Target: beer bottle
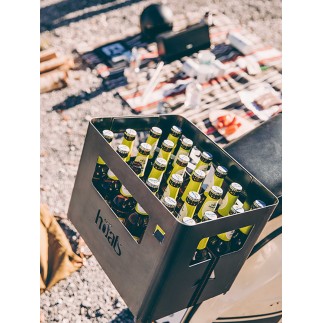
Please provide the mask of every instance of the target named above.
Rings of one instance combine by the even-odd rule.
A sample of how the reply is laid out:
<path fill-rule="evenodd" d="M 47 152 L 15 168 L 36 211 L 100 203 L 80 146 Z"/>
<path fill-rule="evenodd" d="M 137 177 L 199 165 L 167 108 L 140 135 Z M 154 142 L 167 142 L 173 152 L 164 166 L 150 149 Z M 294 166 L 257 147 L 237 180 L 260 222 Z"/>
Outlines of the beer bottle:
<path fill-rule="evenodd" d="M 217 256 L 219 256 L 225 254 L 229 252 L 231 248 L 230 243 L 234 230 L 232 230 L 227 232 L 218 234 L 218 235 L 211 237 L 208 242 L 208 246 L 213 253 Z M 243 208 L 240 207 L 236 205 L 233 205 L 229 213 L 230 215 L 244 212 Z"/>
<path fill-rule="evenodd" d="M 180 210 L 178 213 L 178 218 L 181 222 L 184 217 L 188 217 L 193 218 L 196 208 L 196 207 L 200 200 L 200 196 L 198 192 L 194 191 L 190 191 L 187 196 L 187 197 Z"/>
<path fill-rule="evenodd" d="M 119 220 L 123 222 L 126 217 L 132 212 L 136 204 L 136 202 L 132 195 L 126 188 L 123 184 L 120 189 L 119 194 L 114 197 L 111 204 L 111 207 L 119 219 Z M 138 177 L 141 172 L 142 166 L 140 162 L 135 162 L 131 164 L 132 171 L 133 170 L 136 174 Z"/>
<path fill-rule="evenodd" d="M 232 207 L 236 202 L 242 190 L 242 188 L 240 184 L 233 182 L 230 186 L 217 211 L 217 213 L 221 216 L 227 216 L 229 213 Z"/>
<path fill-rule="evenodd" d="M 174 125 L 173 125 L 167 138 L 167 140 L 168 140 L 172 141 L 174 145 L 173 146 L 171 152 L 172 155 L 177 145 L 178 141 L 181 136 L 182 132 L 182 129 Z"/>
<path fill-rule="evenodd" d="M 208 152 L 204 151 L 201 155 L 199 160 L 195 167 L 193 172 L 190 175 L 189 170 L 187 166 L 186 171 L 184 175 L 184 179 L 183 184 L 181 190 L 187 186 L 195 170 L 202 170 L 205 174 L 206 175 L 211 165 L 211 162 L 213 158 L 212 154 L 211 154 Z"/>
<path fill-rule="evenodd" d="M 108 168 L 106 164 L 103 159 L 99 156 L 97 160 L 97 161 L 94 173 L 92 178 L 92 182 L 96 189 L 101 193 L 102 193 L 101 185 L 102 183 L 102 179 L 105 178 L 108 171 Z M 110 144 L 113 139 L 114 135 L 112 131 L 108 130 L 103 130 L 103 135 Z M 107 139 L 106 137 L 107 135 Z"/>
<path fill-rule="evenodd" d="M 158 144 L 159 139 L 162 133 L 162 131 L 160 128 L 156 127 L 152 127 L 150 130 L 149 135 L 146 141 L 146 143 L 151 145 L 151 150 L 149 155 L 149 159 L 153 158 L 154 157 L 154 153 L 156 148 Z"/>
<path fill-rule="evenodd" d="M 203 215 L 208 211 L 215 211 L 219 201 L 222 197 L 223 191 L 220 187 L 216 186 L 212 186 L 212 187 L 207 197 L 204 201 L 203 204 L 197 207 L 197 211 L 196 222 L 200 222 L 203 218 Z"/>
<path fill-rule="evenodd" d="M 205 172 L 199 169 L 195 170 L 194 171 L 189 182 L 185 188 L 184 186 L 184 182 L 179 191 L 178 208 L 178 209 L 181 208 L 189 193 L 191 191 L 199 192 L 199 191 L 201 187 L 202 183 L 206 176 Z M 199 201 L 200 203 L 200 198 Z"/>
<path fill-rule="evenodd" d="M 114 133 L 110 130 L 105 129 L 105 130 L 102 131 L 103 136 L 109 144 L 110 143 L 111 143 L 114 138 Z"/>
<path fill-rule="evenodd" d="M 121 184 L 119 180 L 115 174 L 109 169 L 106 175 L 102 180 L 102 185 L 101 183 L 102 189 L 102 194 L 104 198 L 108 202 L 110 202 L 115 196 L 119 191 L 121 187 Z M 117 148 L 117 152 L 124 161 L 128 155 L 129 151 L 128 147 L 124 145 L 118 145 Z"/>
<path fill-rule="evenodd" d="M 231 250 L 234 251 L 238 250 L 241 248 L 245 241 L 252 227 L 253 226 L 247 226 L 240 228 L 234 232 L 234 233 L 231 240 Z M 252 204 L 251 209 L 252 210 L 265 207 L 266 205 L 263 201 L 259 200 L 255 200 Z M 248 211 L 248 209 L 245 209 L 245 211 Z"/>
<path fill-rule="evenodd" d="M 134 129 L 128 128 L 124 133 L 123 139 L 121 143 L 129 147 L 129 153 L 126 159 L 126 162 L 129 162 L 133 148 L 134 144 L 134 140 L 136 139 L 137 133 Z"/>
<path fill-rule="evenodd" d="M 170 197 L 166 197 L 162 200 L 163 206 L 164 204 L 166 208 L 172 213 L 174 213 L 176 206 L 176 200 L 174 198 Z"/>
<path fill-rule="evenodd" d="M 165 139 L 167 140 L 164 140 L 161 146 L 159 153 L 157 157 L 159 158 L 160 157 L 165 159 L 167 163 L 168 164 L 171 154 L 171 152 L 174 147 L 174 143 L 172 141 Z"/>
<path fill-rule="evenodd" d="M 182 176 L 177 174 L 173 174 L 169 181 L 167 186 L 163 193 L 162 198 L 161 196 L 161 201 L 163 201 L 166 197 L 170 197 L 176 200 L 177 198 L 178 193 L 179 189 L 183 182 L 183 178 Z"/>
<path fill-rule="evenodd" d="M 210 184 L 204 192 L 204 196 L 207 197 L 210 190 L 212 186 L 215 186 L 222 187 L 223 182 L 226 175 L 227 175 L 228 171 L 224 166 L 217 166 L 214 173 L 213 179 L 213 183 L 210 183 Z"/>
<path fill-rule="evenodd" d="M 172 165 L 175 166 L 176 162 L 180 155 L 182 155 L 189 156 L 190 152 L 191 149 L 193 145 L 193 141 L 191 139 L 187 138 L 183 138 L 181 141 L 181 144 L 179 149 L 175 157 Z"/>
<path fill-rule="evenodd" d="M 209 253 L 207 249 L 207 245 L 209 238 L 208 237 L 201 239 L 201 240 L 198 245 L 192 260 L 191 264 L 195 264 L 206 260 L 210 258 Z M 210 211 L 206 211 L 203 216 L 202 219 L 203 222 L 213 220 L 217 218 L 216 214 L 214 212 Z"/>
<path fill-rule="evenodd" d="M 167 165 L 166 159 L 157 157 L 155 161 L 152 169 L 148 176 L 148 178 L 154 178 L 159 180 L 160 181 L 161 181 Z"/>
<path fill-rule="evenodd" d="M 177 174 L 183 176 L 185 172 L 185 170 L 190 160 L 188 156 L 184 155 L 179 155 L 174 167 L 173 168 L 169 168 L 165 173 L 164 179 L 161 184 L 161 189 L 164 190 L 169 182 L 169 181 L 173 174 Z"/>
<path fill-rule="evenodd" d="M 141 143 L 138 149 L 138 153 L 134 161 L 134 162 L 138 162 L 142 164 L 142 169 L 140 174 L 139 175 L 140 178 L 144 176 L 145 171 L 148 160 L 149 155 L 151 150 L 151 145 L 147 143 Z"/>
<path fill-rule="evenodd" d="M 138 202 L 135 206 L 135 211 L 133 212 L 125 219 L 124 224 L 135 240 L 136 240 L 139 244 L 148 224 L 149 217 L 147 213 L 141 206 Z M 154 194 L 157 192 L 160 182 L 154 178 L 148 178 L 146 182 L 146 183 L 149 188 Z"/>

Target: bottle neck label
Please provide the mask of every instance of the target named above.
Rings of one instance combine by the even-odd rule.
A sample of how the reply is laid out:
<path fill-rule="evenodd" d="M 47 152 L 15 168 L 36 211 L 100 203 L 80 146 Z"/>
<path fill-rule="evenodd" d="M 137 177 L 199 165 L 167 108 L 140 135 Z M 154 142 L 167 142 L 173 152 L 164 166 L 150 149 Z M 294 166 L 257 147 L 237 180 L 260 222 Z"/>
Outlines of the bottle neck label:
<path fill-rule="evenodd" d="M 148 160 L 148 156 L 149 155 L 145 156 L 141 154 L 139 152 L 135 159 L 135 162 L 139 162 L 142 166 L 141 173 L 140 171 L 139 177 L 142 177 L 144 174 L 145 170 Z"/>
<path fill-rule="evenodd" d="M 246 226 L 238 229 L 243 233 L 243 234 L 248 235 L 252 227 L 253 226 Z"/>
<path fill-rule="evenodd" d="M 227 216 L 229 213 L 233 205 L 234 205 L 238 198 L 238 196 L 234 196 L 227 192 L 220 205 L 218 209 L 218 213 L 222 216 Z"/>
<path fill-rule="evenodd" d="M 125 159 L 126 163 L 127 162 L 130 160 L 131 154 L 134 144 L 134 140 L 132 141 L 130 141 L 125 138 L 123 138 L 123 140 L 121 144 L 125 145 L 129 148 L 129 152 L 127 157 Z"/>
<path fill-rule="evenodd" d="M 208 238 L 203 238 L 199 243 L 197 247 L 198 250 L 202 250 L 206 248 L 209 238 L 207 237 Z"/>
<path fill-rule="evenodd" d="M 175 167 L 177 159 L 179 158 L 179 155 L 184 155 L 189 156 L 189 154 L 190 150 L 185 150 L 185 149 L 181 147 L 177 153 L 176 157 L 175 158 L 173 163 L 173 167 Z"/>
<path fill-rule="evenodd" d="M 143 209 L 139 203 L 137 203 L 135 207 L 136 212 L 142 215 L 147 215 L 147 212 Z"/>
<path fill-rule="evenodd" d="M 118 180 L 118 178 L 109 168 L 107 175 L 110 179 L 117 180 Z"/>
<path fill-rule="evenodd" d="M 198 169 L 204 171 L 206 174 L 209 168 L 209 164 L 207 164 L 200 160 L 197 164 L 195 169 L 193 170 L 197 170 Z"/>
<path fill-rule="evenodd" d="M 177 143 L 179 139 L 179 137 L 176 137 L 171 134 L 169 134 L 167 139 L 173 142 L 174 143 L 174 147 L 173 147 L 171 152 L 172 154 L 175 149 L 177 144 Z"/>
<path fill-rule="evenodd" d="M 126 189 L 124 185 L 122 185 L 121 189 L 120 187 L 120 192 L 123 196 L 128 197 L 132 197 L 131 193 Z"/>
<path fill-rule="evenodd" d="M 228 241 L 226 242 L 230 241 L 234 232 L 234 230 L 233 230 L 231 231 L 230 231 L 216 235 L 222 240 L 225 241 Z"/>
<path fill-rule="evenodd" d="M 97 163 L 101 165 L 105 165 L 105 163 L 103 159 L 99 156 L 97 160 Z"/>
<path fill-rule="evenodd" d="M 208 197 L 204 202 L 198 213 L 198 217 L 202 220 L 203 216 L 206 211 L 210 211 L 214 212 L 217 206 L 218 202 L 218 200 L 215 200 L 210 197 Z"/>
<path fill-rule="evenodd" d="M 163 175 L 164 171 L 160 170 L 155 169 L 157 168 L 152 168 L 152 169 L 148 177 L 149 178 L 154 178 L 158 180 L 160 180 L 161 176 Z"/>
<path fill-rule="evenodd" d="M 165 199 L 167 197 L 171 197 L 175 199 L 176 201 L 179 189 L 179 187 L 177 188 L 172 186 L 168 184 L 163 194 L 162 200 L 163 199 Z"/>
<path fill-rule="evenodd" d="M 155 138 L 149 135 L 148 139 L 147 139 L 146 143 L 150 144 L 152 148 L 151 149 L 149 156 L 149 159 L 153 158 L 155 150 L 157 146 L 159 139 L 160 138 Z"/>
<path fill-rule="evenodd" d="M 160 149 L 159 153 L 157 157 L 158 158 L 164 158 L 168 164 L 168 162 L 171 155 L 171 152 L 167 152 L 161 149 Z"/>
<path fill-rule="evenodd" d="M 180 211 L 179 210 L 179 215 L 178 219 L 181 221 L 182 221 L 184 217 L 188 217 L 192 218 L 194 214 L 196 207 L 197 206 L 189 205 L 189 204 L 185 202 L 182 207 Z"/>
<path fill-rule="evenodd" d="M 198 182 L 194 181 L 191 177 L 191 179 L 184 192 L 181 198 L 184 201 L 186 201 L 186 198 L 190 191 L 200 192 L 199 191 L 202 185 L 202 182 Z"/>
<path fill-rule="evenodd" d="M 220 178 L 215 175 L 214 174 L 213 183 L 210 183 L 207 188 L 204 192 L 204 195 L 207 196 L 208 196 L 208 192 L 211 190 L 212 186 L 217 186 L 221 188 L 224 180 L 224 178 Z"/>

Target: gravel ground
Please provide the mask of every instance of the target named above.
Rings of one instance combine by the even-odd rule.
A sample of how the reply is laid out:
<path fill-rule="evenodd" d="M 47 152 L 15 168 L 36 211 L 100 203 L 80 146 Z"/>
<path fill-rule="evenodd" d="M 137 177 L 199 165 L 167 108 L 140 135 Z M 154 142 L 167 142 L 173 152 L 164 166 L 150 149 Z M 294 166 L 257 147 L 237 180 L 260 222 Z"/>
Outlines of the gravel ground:
<path fill-rule="evenodd" d="M 66 218 L 69 202 L 82 149 L 88 122 L 93 116 L 127 114 L 119 101 L 101 87 L 101 80 L 95 76 L 85 67 L 70 72 L 71 83 L 66 89 L 40 95 L 41 136 L 40 141 L 41 153 L 40 160 L 41 166 L 40 193 L 42 203 L 47 203 L 54 215 L 61 218 L 60 224 L 69 229 L 69 237 L 77 233 L 71 223 Z M 121 35 L 132 30 L 135 34 L 138 30 L 139 14 L 151 1 L 126 0 L 122 1 L 90 0 L 40 0 L 41 36 L 45 38 L 56 48 L 66 53 L 72 52 L 77 46 L 84 45 L 95 46 L 98 42 L 103 41 L 110 35 Z M 132 316 L 125 304 L 93 256 L 91 256 L 83 268 L 57 284 L 50 290 L 41 295 L 40 300 L 41 309 L 46 322 L 133 322 Z M 281 50 L 281 0 L 270 1 L 262 0 L 216 0 L 212 1 L 200 0 L 175 0 L 168 3 L 174 13 L 199 10 L 201 14 L 209 7 L 217 6 L 223 13 L 238 21 L 244 26 L 253 30 L 267 43 Z M 65 101 L 74 107 L 60 112 L 56 112 L 51 109 Z"/>

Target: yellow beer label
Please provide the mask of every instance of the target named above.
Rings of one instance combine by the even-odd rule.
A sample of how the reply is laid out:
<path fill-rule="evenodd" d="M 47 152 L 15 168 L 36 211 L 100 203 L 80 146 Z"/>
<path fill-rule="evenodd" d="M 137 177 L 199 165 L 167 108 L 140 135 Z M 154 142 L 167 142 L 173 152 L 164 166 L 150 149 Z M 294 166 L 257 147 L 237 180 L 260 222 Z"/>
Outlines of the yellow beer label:
<path fill-rule="evenodd" d="M 247 235 L 250 231 L 252 227 L 253 226 L 246 226 L 238 229 L 244 234 Z"/>
<path fill-rule="evenodd" d="M 110 178 L 114 180 L 118 180 L 118 177 L 109 169 L 107 174 L 109 178 Z"/>
<path fill-rule="evenodd" d="M 188 210 L 187 205 L 188 204 L 184 203 L 180 211 L 179 212 L 179 216 L 178 218 L 181 222 L 183 219 L 183 218 L 187 216 L 188 217 L 189 217 L 188 214 Z"/>
<path fill-rule="evenodd" d="M 230 231 L 216 235 L 222 240 L 225 241 L 230 241 L 234 232 L 234 230 L 233 230 L 231 231 Z"/>
<path fill-rule="evenodd" d="M 198 250 L 201 250 L 206 248 L 209 238 L 207 237 L 208 238 L 203 238 L 199 243 L 197 247 Z"/>
<path fill-rule="evenodd" d="M 162 200 L 163 198 L 163 201 L 166 197 L 170 197 L 176 200 L 178 194 L 179 188 L 174 187 L 170 185 L 167 185 L 167 186 L 163 194 Z"/>
<path fill-rule="evenodd" d="M 140 237 L 134 236 L 132 236 L 134 240 L 138 243 L 139 243 L 140 239 Z"/>
<path fill-rule="evenodd" d="M 174 143 L 174 147 L 172 149 L 171 153 L 173 153 L 173 152 L 176 147 L 177 143 L 179 139 L 179 137 L 175 137 L 171 134 L 170 133 L 167 139 L 173 142 Z"/>
<path fill-rule="evenodd" d="M 205 171 L 203 172 L 207 173 L 209 165 L 204 163 L 201 163 L 199 166 L 198 164 L 195 170 L 199 169 L 200 170 Z"/>
<path fill-rule="evenodd" d="M 161 177 L 163 173 L 163 171 L 159 170 L 155 169 L 157 168 L 152 168 L 151 172 L 150 173 L 148 178 L 154 178 L 158 180 L 160 180 Z"/>
<path fill-rule="evenodd" d="M 135 207 L 135 209 L 137 212 L 138 213 L 142 215 L 147 215 L 147 212 L 143 209 L 139 203 L 137 203 Z"/>
<path fill-rule="evenodd" d="M 198 213 L 199 218 L 202 219 L 203 216 L 206 211 L 215 211 L 217 205 L 217 201 L 213 200 L 205 200 L 205 201 L 202 206 Z"/>
<path fill-rule="evenodd" d="M 129 141 L 125 138 L 123 138 L 123 140 L 121 144 L 126 145 L 128 148 L 129 146 L 129 151 L 128 155 L 125 160 L 127 163 L 130 159 L 132 150 L 134 145 L 134 141 Z"/>
<path fill-rule="evenodd" d="M 151 136 L 149 136 L 146 142 L 147 143 L 151 145 L 151 150 L 149 156 L 149 158 L 153 158 L 155 150 L 157 146 L 159 139 L 160 138 L 154 138 Z"/>
<path fill-rule="evenodd" d="M 103 159 L 99 156 L 97 160 L 97 163 L 101 165 L 104 165 L 105 163 Z"/>
<path fill-rule="evenodd" d="M 194 181 L 191 179 L 184 192 L 181 198 L 184 202 L 185 201 L 187 196 L 191 190 L 192 191 L 199 192 L 202 185 L 202 182 L 198 182 Z"/>
<path fill-rule="evenodd" d="M 124 185 L 123 184 L 120 190 L 121 194 L 126 197 L 132 197 L 131 193 L 126 189 Z"/>

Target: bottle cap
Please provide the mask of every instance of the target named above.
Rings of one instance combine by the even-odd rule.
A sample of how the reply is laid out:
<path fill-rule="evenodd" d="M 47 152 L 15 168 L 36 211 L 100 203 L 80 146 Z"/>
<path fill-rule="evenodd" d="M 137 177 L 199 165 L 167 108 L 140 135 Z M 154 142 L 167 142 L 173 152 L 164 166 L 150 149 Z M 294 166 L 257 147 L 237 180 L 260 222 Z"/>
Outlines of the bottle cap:
<path fill-rule="evenodd" d="M 194 191 L 190 191 L 188 195 L 187 196 L 186 201 L 190 200 L 191 201 L 195 203 L 198 203 L 199 202 L 201 198 L 199 193 Z"/>
<path fill-rule="evenodd" d="M 221 189 L 219 186 L 212 186 L 210 191 L 209 192 L 210 197 L 215 198 L 213 199 L 218 199 L 222 197 L 223 193 L 222 187 Z"/>
<path fill-rule="evenodd" d="M 242 190 L 242 186 L 239 184 L 234 182 L 230 184 L 229 190 L 230 194 L 235 195 L 235 196 L 239 194 Z"/>
<path fill-rule="evenodd" d="M 227 168 L 223 167 L 225 166 L 220 166 L 220 165 L 216 167 L 215 171 L 215 175 L 220 178 L 224 178 L 227 174 L 228 172 Z"/>
<path fill-rule="evenodd" d="M 256 209 L 265 207 L 266 205 L 263 201 L 259 200 L 255 200 L 252 204 L 251 209 Z"/>
<path fill-rule="evenodd" d="M 171 197 L 166 197 L 163 199 L 163 203 L 168 209 L 173 210 L 174 210 L 177 204 L 175 199 Z"/>
<path fill-rule="evenodd" d="M 186 150 L 190 149 L 193 145 L 193 141 L 192 140 L 188 138 L 183 138 L 185 139 L 182 139 L 181 143 L 181 147 L 185 149 Z"/>
<path fill-rule="evenodd" d="M 182 129 L 174 125 L 173 125 L 171 129 L 171 134 L 175 136 L 175 137 L 179 137 L 182 133 Z"/>
<path fill-rule="evenodd" d="M 192 226 L 196 224 L 195 220 L 189 217 L 183 217 L 182 222 L 186 225 Z"/>
<path fill-rule="evenodd" d="M 156 157 L 155 163 L 158 167 L 165 168 L 167 166 L 167 162 L 164 158 L 158 157 L 157 159 Z"/>
<path fill-rule="evenodd" d="M 137 133 L 134 129 L 128 128 L 124 133 L 125 138 L 128 140 L 133 141 L 135 138 L 137 134 Z"/>
<path fill-rule="evenodd" d="M 235 205 L 232 206 L 230 211 L 229 213 L 230 215 L 234 214 L 243 213 L 244 211 L 245 210 L 241 207 L 235 204 Z"/>
<path fill-rule="evenodd" d="M 173 186 L 177 186 L 179 187 L 183 182 L 183 176 L 178 174 L 173 174 L 171 177 L 170 182 L 171 182 L 176 185 Z"/>
<path fill-rule="evenodd" d="M 151 149 L 152 148 L 150 144 L 146 143 L 141 143 L 138 149 L 139 153 L 141 153 L 143 155 L 148 155 L 150 153 Z"/>
<path fill-rule="evenodd" d="M 105 129 L 102 133 L 104 137 L 106 140 L 111 142 L 112 141 L 114 137 L 114 133 L 110 130 Z"/>
<path fill-rule="evenodd" d="M 150 135 L 151 135 L 155 138 L 159 138 L 161 136 L 162 132 L 162 130 L 158 127 L 152 127 L 150 130 Z"/>
<path fill-rule="evenodd" d="M 200 180 L 202 180 L 206 177 L 206 173 L 203 171 L 199 169 L 198 169 L 194 170 L 194 171 L 192 176 Z"/>
<path fill-rule="evenodd" d="M 210 163 L 212 161 L 213 157 L 214 156 L 210 153 L 205 151 L 203 151 L 200 158 L 202 162 L 206 163 Z"/>
<path fill-rule="evenodd" d="M 173 149 L 174 145 L 175 144 L 171 141 L 166 139 L 166 140 L 163 141 L 161 149 L 162 149 L 167 152 L 169 152 Z"/>
<path fill-rule="evenodd" d="M 178 163 L 182 166 L 186 167 L 190 160 L 188 156 L 181 154 L 178 157 L 178 158 L 176 162 L 177 163 Z"/>
<path fill-rule="evenodd" d="M 120 144 L 120 145 L 117 146 L 117 151 L 121 157 L 125 158 L 126 157 L 127 157 L 130 151 L 129 147 L 125 145 Z"/>
<path fill-rule="evenodd" d="M 160 185 L 160 181 L 154 178 L 148 178 L 146 182 L 147 186 L 150 188 L 154 189 L 158 189 L 159 185 Z"/>
<path fill-rule="evenodd" d="M 203 216 L 203 221 L 208 221 L 212 220 L 217 219 L 217 215 L 214 212 L 210 211 L 206 211 Z"/>

